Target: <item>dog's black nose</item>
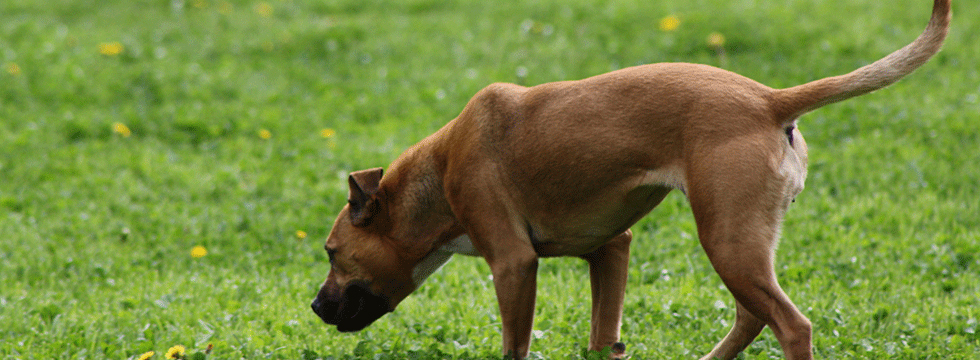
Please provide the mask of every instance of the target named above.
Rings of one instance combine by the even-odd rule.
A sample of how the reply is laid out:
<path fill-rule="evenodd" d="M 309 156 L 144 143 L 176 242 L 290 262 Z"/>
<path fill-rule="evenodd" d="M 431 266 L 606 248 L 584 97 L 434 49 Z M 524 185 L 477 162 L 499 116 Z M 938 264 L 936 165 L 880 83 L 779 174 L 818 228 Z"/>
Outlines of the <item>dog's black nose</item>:
<path fill-rule="evenodd" d="M 326 323 L 332 325 L 337 325 L 337 314 L 340 303 L 336 302 L 327 301 L 318 297 L 311 302 L 311 308 L 315 314 L 316 314 Z"/>

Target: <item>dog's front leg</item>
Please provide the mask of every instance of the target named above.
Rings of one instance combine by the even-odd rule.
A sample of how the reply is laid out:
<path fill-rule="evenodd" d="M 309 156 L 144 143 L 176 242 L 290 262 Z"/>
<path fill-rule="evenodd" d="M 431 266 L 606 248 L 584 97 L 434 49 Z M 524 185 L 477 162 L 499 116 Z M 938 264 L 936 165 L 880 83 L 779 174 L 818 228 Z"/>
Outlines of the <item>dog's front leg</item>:
<path fill-rule="evenodd" d="M 528 354 L 530 345 L 536 294 L 536 279 L 538 264 L 538 259 L 532 248 L 528 251 L 516 251 L 505 257 L 492 260 L 488 259 L 492 274 L 502 322 L 502 337 L 504 354 L 515 359 L 524 359 Z"/>
<path fill-rule="evenodd" d="M 501 182 L 501 176 L 495 171 L 497 164 L 466 158 L 461 150 L 455 154 L 471 160 L 456 165 L 451 174 L 466 174 L 454 176 L 447 174 L 446 187 L 447 198 L 459 222 L 466 230 L 475 249 L 487 262 L 491 270 L 501 316 L 503 353 L 515 359 L 527 358 L 530 346 L 536 295 L 536 279 L 539 260 L 525 222 L 521 218 L 511 200 L 511 189 Z"/>
<path fill-rule="evenodd" d="M 589 351 L 600 351 L 607 347 L 612 346 L 619 341 L 625 291 L 627 279 L 629 256 L 629 248 L 632 238 L 632 232 L 627 230 L 594 251 L 581 257 L 589 263 L 592 298 L 592 312 Z M 613 352 L 612 358 L 624 358 L 625 354 Z"/>

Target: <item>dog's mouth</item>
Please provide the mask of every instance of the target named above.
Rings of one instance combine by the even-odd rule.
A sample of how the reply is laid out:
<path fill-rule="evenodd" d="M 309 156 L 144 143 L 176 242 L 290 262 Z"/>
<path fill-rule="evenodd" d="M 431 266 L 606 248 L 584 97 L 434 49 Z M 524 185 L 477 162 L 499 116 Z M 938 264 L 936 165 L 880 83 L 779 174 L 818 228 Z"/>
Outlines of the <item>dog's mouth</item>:
<path fill-rule="evenodd" d="M 363 329 L 387 313 L 391 312 L 390 303 L 386 297 L 373 293 L 365 283 L 355 283 L 348 286 L 342 293 L 339 299 L 332 299 L 322 289 L 311 305 L 312 310 L 327 324 L 335 325 L 339 332 L 355 332 Z"/>

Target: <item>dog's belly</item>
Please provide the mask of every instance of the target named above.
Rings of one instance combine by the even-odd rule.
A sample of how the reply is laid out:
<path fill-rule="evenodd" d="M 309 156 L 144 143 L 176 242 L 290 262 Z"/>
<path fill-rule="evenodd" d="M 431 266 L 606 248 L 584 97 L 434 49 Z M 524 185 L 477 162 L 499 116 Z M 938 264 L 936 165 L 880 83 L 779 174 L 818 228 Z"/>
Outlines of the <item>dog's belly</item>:
<path fill-rule="evenodd" d="M 580 256 L 593 251 L 613 238 L 623 233 L 660 203 L 672 189 L 684 189 L 682 177 L 677 172 L 660 169 L 645 172 L 641 175 L 626 179 L 617 184 L 567 196 L 576 196 L 585 200 L 580 202 L 556 202 L 545 211 L 533 212 L 528 218 L 530 237 L 538 255 L 543 257 L 562 256 Z"/>

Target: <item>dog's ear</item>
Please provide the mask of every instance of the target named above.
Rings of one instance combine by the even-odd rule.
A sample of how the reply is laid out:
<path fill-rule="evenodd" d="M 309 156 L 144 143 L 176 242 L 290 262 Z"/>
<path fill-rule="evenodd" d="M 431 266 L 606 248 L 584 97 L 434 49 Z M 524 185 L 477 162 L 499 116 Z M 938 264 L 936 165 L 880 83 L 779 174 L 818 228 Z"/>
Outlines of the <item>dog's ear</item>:
<path fill-rule="evenodd" d="M 383 168 L 375 168 L 366 170 L 356 171 L 351 173 L 348 179 L 349 183 L 349 212 L 352 224 L 359 227 L 367 226 L 380 209 L 380 200 L 378 193 L 380 183 L 383 173 Z"/>

